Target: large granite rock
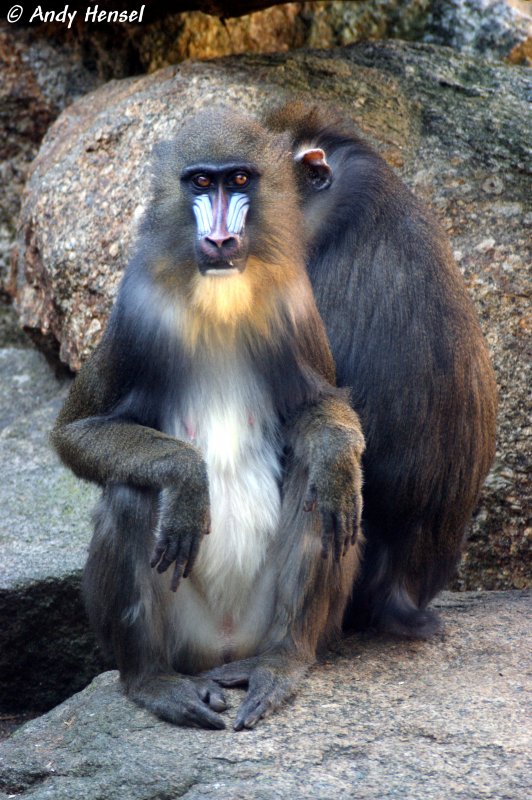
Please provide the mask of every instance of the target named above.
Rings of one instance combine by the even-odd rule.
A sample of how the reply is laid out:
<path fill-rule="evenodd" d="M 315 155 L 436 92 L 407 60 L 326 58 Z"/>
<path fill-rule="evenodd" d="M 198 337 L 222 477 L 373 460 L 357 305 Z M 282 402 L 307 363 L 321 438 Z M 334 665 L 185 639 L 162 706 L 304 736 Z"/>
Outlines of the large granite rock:
<path fill-rule="evenodd" d="M 85 63 L 81 53 L 82 48 L 71 37 L 69 41 L 58 31 L 59 41 L 42 30 L 21 30 L 0 22 L 0 180 L 2 184 L 2 194 L 0 198 L 0 294 L 10 288 L 8 278 L 11 253 L 20 207 L 20 198 L 29 166 L 48 127 L 66 105 L 103 82 L 104 77 Z"/>
<path fill-rule="evenodd" d="M 525 706 L 525 663 L 528 656 L 526 613 L 530 603 L 522 593 L 448 595 L 440 602 L 448 633 L 442 641 L 408 643 L 381 638 L 353 638 L 342 643 L 335 654 L 313 669 L 295 701 L 252 731 L 236 733 L 229 728 L 242 692 L 227 691 L 231 706 L 226 714 L 228 729 L 222 732 L 174 728 L 132 705 L 120 692 L 116 673 L 105 673 L 86 689 L 40 719 L 28 723 L 0 747 L 0 796 L 45 800 L 160 800 L 173 798 L 231 800 L 340 800 L 350 798 L 361 800 L 440 800 L 444 798 L 529 800 L 531 768 Z"/>
<path fill-rule="evenodd" d="M 69 107 L 50 130 L 35 161 L 22 210 L 16 267 L 17 301 L 21 322 L 44 342 L 59 347 L 62 360 L 76 370 L 99 339 L 126 261 L 135 225 L 149 190 L 149 155 L 154 142 L 173 136 L 189 113 L 204 105 L 219 101 L 252 113 L 297 91 L 306 101 L 335 101 L 419 195 L 433 207 L 447 229 L 493 354 L 501 393 L 499 453 L 472 530 L 470 552 L 459 584 L 462 588 L 520 586 L 526 584 L 527 518 L 525 510 L 530 488 L 525 469 L 531 434 L 525 402 L 530 382 L 526 349 L 532 327 L 527 302 L 531 212 L 527 172 L 530 167 L 529 132 L 532 119 L 527 101 L 527 69 L 485 65 L 434 46 L 395 42 L 367 43 L 339 50 L 231 58 L 207 63 L 188 63 L 144 77 L 112 82 Z"/>
<path fill-rule="evenodd" d="M 532 38 L 530 34 L 530 16 L 511 6 L 524 0 L 436 0 L 374 0 L 278 3 L 273 0 L 244 0 L 237 2 L 199 0 L 170 5 L 156 0 L 144 5 L 142 22 L 125 23 L 86 19 L 87 3 L 71 2 L 67 12 L 76 18 L 38 23 L 51 10 L 42 6 L 24 8 L 19 26 L 0 21 L 0 135 L 0 175 L 5 189 L 0 200 L 0 295 L 12 292 L 8 273 L 21 192 L 28 167 L 48 126 L 71 100 L 110 79 L 149 72 L 188 59 L 202 59 L 247 52 L 266 53 L 304 47 L 328 48 L 369 39 L 392 37 L 436 42 L 491 59 L 509 59 L 516 63 L 532 63 Z M 115 0 L 113 11 L 132 10 L 125 0 Z"/>
<path fill-rule="evenodd" d="M 527 14 L 521 7 L 526 4 L 513 3 L 506 0 L 434 0 L 429 5 L 422 36 L 425 41 L 449 46 L 462 53 L 479 54 L 490 60 L 495 60 L 508 58 L 517 63 L 530 63 L 532 39 L 532 23 L 529 6 Z M 522 51 L 521 58 L 517 50 Z"/>
<path fill-rule="evenodd" d="M 4 190 L 0 199 L 0 296 L 10 294 L 9 267 L 22 191 L 28 168 L 48 127 L 63 109 L 74 100 L 108 80 L 148 72 L 189 58 L 206 58 L 242 52 L 270 52 L 308 45 L 321 46 L 350 43 L 365 36 L 382 36 L 395 33 L 399 17 L 403 31 L 410 30 L 429 0 L 386 0 L 373 9 L 371 0 L 360 0 L 356 3 L 276 3 L 264 0 L 224 3 L 198 0 L 176 5 L 157 1 L 145 4 L 142 23 L 96 22 L 86 19 L 87 3 L 70 2 L 67 13 L 76 15 L 74 20 L 44 17 L 52 11 L 45 6 L 24 7 L 19 25 L 11 25 L 0 19 L 0 177 Z M 127 2 L 117 0 L 112 10 L 133 10 Z"/>
<path fill-rule="evenodd" d="M 0 570 L 0 707 L 2 713 L 45 710 L 86 685 L 102 665 L 86 620 L 80 593 L 80 579 L 91 531 L 90 510 L 95 500 L 96 490 L 78 481 L 61 465 L 49 445 L 48 436 L 67 389 L 66 381 L 56 379 L 41 353 L 28 349 L 0 348 L 0 539 L 2 551 Z"/>

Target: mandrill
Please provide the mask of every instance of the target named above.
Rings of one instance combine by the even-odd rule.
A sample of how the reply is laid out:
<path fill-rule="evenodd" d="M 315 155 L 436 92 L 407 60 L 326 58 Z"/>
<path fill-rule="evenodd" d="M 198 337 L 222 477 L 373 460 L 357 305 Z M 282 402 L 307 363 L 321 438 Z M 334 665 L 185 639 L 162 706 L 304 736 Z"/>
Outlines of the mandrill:
<path fill-rule="evenodd" d="M 333 178 L 323 147 L 301 145 L 294 154 L 291 131 L 274 132 L 250 119 L 217 110 L 200 113 L 186 124 L 174 142 L 160 146 L 154 170 L 153 195 L 104 336 L 75 381 L 51 436 L 62 459 L 78 476 L 103 486 L 84 581 L 84 591 L 90 618 L 104 646 L 115 656 L 126 691 L 134 701 L 172 723 L 223 729 L 224 686 L 247 685 L 247 693 L 236 715 L 235 730 L 250 728 L 293 694 L 319 649 L 338 633 L 359 567 L 363 434 L 344 390 L 335 388 L 335 367 L 304 263 L 311 243 L 304 216 L 310 193 L 327 194 Z"/>

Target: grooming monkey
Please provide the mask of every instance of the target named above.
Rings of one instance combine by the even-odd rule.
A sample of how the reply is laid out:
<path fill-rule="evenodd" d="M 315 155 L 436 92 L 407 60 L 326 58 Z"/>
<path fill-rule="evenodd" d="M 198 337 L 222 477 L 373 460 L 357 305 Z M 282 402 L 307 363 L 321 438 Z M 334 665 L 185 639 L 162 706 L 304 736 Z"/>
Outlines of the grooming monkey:
<path fill-rule="evenodd" d="M 310 179 L 313 192 L 329 187 L 331 173 L 321 148 L 300 148 L 294 162 L 289 133 L 272 133 L 254 121 L 217 110 L 199 114 L 185 126 L 175 141 L 160 148 L 154 179 L 152 202 L 143 220 L 135 254 L 126 271 L 103 340 L 78 375 L 53 432 L 53 442 L 64 462 L 79 476 L 103 485 L 83 586 L 91 620 L 106 648 L 114 654 L 128 695 L 139 704 L 172 723 L 222 729 L 225 700 L 220 686 L 248 685 L 234 725 L 237 730 L 251 727 L 292 695 L 316 653 L 339 629 L 359 565 L 362 434 L 357 416 L 335 384 L 334 365 L 306 272 L 300 182 Z"/>

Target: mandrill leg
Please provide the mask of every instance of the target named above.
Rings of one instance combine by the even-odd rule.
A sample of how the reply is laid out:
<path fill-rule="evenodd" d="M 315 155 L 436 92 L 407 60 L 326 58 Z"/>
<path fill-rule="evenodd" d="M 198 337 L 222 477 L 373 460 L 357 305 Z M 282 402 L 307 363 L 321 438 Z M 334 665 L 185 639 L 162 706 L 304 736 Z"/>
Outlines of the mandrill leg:
<path fill-rule="evenodd" d="M 121 485 L 106 489 L 95 516 L 95 531 L 84 575 L 84 589 L 88 612 L 104 648 L 114 655 L 128 698 L 170 723 L 214 729 L 223 729 L 225 725 L 219 713 L 227 708 L 223 692 L 213 680 L 182 675 L 175 672 L 168 646 L 172 633 L 172 620 L 167 611 L 177 596 L 169 589 L 170 579 L 164 580 L 150 566 L 150 556 L 153 549 L 157 503 L 155 494 Z"/>
<path fill-rule="evenodd" d="M 257 656 L 227 664 L 209 671 L 206 675 L 226 687 L 247 686 L 247 694 L 238 711 L 234 725 L 235 730 L 252 728 L 294 694 L 316 656 L 317 649 L 327 645 L 339 632 L 345 607 L 359 564 L 361 497 L 360 455 L 364 445 L 357 419 L 349 409 L 345 410 L 334 400 L 305 411 L 288 432 L 293 449 L 287 460 L 279 532 L 269 554 L 272 572 L 276 576 L 275 605 L 270 628 Z"/>

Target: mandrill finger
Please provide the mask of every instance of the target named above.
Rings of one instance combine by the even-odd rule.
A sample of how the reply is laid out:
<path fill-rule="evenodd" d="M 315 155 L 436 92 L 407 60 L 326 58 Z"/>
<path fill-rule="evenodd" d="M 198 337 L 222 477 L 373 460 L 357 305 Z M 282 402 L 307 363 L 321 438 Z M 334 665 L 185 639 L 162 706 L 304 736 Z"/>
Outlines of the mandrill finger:
<path fill-rule="evenodd" d="M 220 730 L 225 729 L 225 722 L 219 714 L 212 710 L 204 703 L 200 699 L 198 702 L 193 704 L 190 701 L 183 713 L 183 718 L 186 724 L 203 728 Z"/>
<path fill-rule="evenodd" d="M 224 695 L 220 688 L 218 692 L 210 691 L 207 701 L 210 708 L 216 712 L 221 712 L 227 709 L 227 703 Z"/>
<path fill-rule="evenodd" d="M 162 574 L 170 567 L 175 560 L 176 559 L 170 555 L 169 551 L 169 547 L 165 551 L 163 556 L 158 563 L 156 567 L 158 573 Z"/>
<path fill-rule="evenodd" d="M 351 543 L 355 544 L 360 534 L 361 530 L 361 523 L 357 503 L 355 503 L 355 510 L 352 516 L 351 523 L 351 528 L 352 532 L 351 537 Z"/>
<path fill-rule="evenodd" d="M 227 709 L 227 703 L 222 689 L 213 681 L 208 681 L 204 686 L 200 686 L 199 693 L 201 700 L 209 706 L 214 712 L 221 712 Z"/>
<path fill-rule="evenodd" d="M 150 566 L 153 568 L 157 566 L 164 555 L 166 550 L 166 542 L 158 541 L 155 546 L 152 555 L 150 562 Z"/>
<path fill-rule="evenodd" d="M 305 497 L 303 505 L 303 510 L 306 512 L 311 512 L 316 510 L 317 506 L 317 491 L 316 486 L 312 485 L 309 488 Z"/>
<path fill-rule="evenodd" d="M 199 550 L 202 536 L 196 535 L 192 539 L 189 550 L 185 569 L 183 573 L 183 578 L 187 578 L 189 575 L 196 560 Z"/>
<path fill-rule="evenodd" d="M 321 556 L 324 560 L 328 557 L 333 539 L 334 533 L 334 515 L 328 511 L 321 511 L 321 525 L 322 529 L 321 534 L 321 541 L 322 545 L 321 552 Z"/>
<path fill-rule="evenodd" d="M 236 661 L 211 669 L 206 675 L 221 685 L 227 687 L 246 686 L 249 682 L 251 671 L 256 663 L 253 658 L 248 660 Z"/>
<path fill-rule="evenodd" d="M 240 731 L 245 729 L 250 730 L 268 713 L 269 709 L 267 702 L 263 700 L 261 701 L 250 697 L 243 702 L 237 713 L 233 727 L 235 731 Z"/>
<path fill-rule="evenodd" d="M 176 592 L 184 572 L 185 564 L 183 561 L 176 561 L 170 588 L 171 588 L 171 591 Z"/>
<path fill-rule="evenodd" d="M 333 528 L 333 548 L 334 560 L 338 563 L 341 559 L 343 547 L 343 527 L 341 523 L 341 516 L 337 514 L 332 514 Z"/>
<path fill-rule="evenodd" d="M 166 571 L 178 557 L 179 553 L 179 543 L 173 538 L 165 532 L 163 531 L 160 536 L 159 540 L 156 545 L 156 555 L 160 553 L 159 560 L 154 565 L 159 573 L 162 573 Z"/>
<path fill-rule="evenodd" d="M 342 556 L 345 556 L 350 548 L 354 542 L 352 539 L 352 521 L 351 514 L 347 513 L 342 515 L 342 527 L 343 545 L 343 549 Z"/>

